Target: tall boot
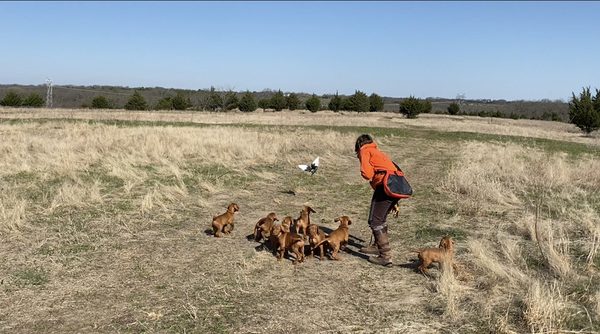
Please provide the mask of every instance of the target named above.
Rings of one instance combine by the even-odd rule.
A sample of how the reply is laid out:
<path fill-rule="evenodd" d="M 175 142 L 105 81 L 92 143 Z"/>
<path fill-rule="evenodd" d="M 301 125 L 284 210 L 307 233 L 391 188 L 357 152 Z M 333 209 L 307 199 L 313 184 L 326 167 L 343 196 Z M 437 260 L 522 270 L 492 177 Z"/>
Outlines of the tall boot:
<path fill-rule="evenodd" d="M 375 257 L 376 256 L 369 257 L 368 261 L 372 263 L 377 264 L 388 267 L 392 267 L 391 254 L 391 250 L 389 242 L 388 233 L 388 229 L 386 225 L 385 227 L 377 231 L 373 231 L 375 238 L 375 242 L 379 251 L 379 256 Z"/>
<path fill-rule="evenodd" d="M 359 249 L 360 252 L 366 254 L 378 255 L 379 253 L 378 247 L 374 241 L 374 235 L 372 235 L 371 240 L 368 246 L 365 246 Z"/>

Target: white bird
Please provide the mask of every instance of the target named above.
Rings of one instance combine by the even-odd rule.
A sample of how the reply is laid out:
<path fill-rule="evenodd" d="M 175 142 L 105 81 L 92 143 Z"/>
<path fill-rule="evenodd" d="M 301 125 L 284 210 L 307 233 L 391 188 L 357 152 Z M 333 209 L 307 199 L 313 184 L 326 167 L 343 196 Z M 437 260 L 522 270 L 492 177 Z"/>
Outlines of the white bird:
<path fill-rule="evenodd" d="M 309 172 L 310 172 L 312 176 L 317 170 L 319 166 L 319 157 L 318 157 L 309 165 L 298 165 L 299 168 L 304 171 Z"/>

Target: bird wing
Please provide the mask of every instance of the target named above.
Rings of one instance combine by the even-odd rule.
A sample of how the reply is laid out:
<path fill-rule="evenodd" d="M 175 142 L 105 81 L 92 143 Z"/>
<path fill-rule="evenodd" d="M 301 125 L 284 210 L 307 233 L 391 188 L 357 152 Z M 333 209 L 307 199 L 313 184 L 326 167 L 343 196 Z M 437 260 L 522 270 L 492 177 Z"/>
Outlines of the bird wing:
<path fill-rule="evenodd" d="M 319 165 L 319 157 L 318 157 L 313 161 L 312 165 L 316 166 L 317 168 Z"/>
<path fill-rule="evenodd" d="M 308 168 L 308 166 L 306 165 L 298 165 L 298 167 L 304 171 L 306 171 Z"/>

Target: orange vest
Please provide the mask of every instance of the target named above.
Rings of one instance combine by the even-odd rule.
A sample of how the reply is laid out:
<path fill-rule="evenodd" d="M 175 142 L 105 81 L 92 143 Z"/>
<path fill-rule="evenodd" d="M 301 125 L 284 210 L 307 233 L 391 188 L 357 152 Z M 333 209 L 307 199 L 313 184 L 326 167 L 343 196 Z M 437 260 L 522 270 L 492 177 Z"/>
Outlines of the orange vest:
<path fill-rule="evenodd" d="M 374 189 L 382 183 L 384 175 L 384 173 L 376 173 L 376 171 L 387 170 L 395 171 L 397 169 L 390 158 L 384 153 L 379 150 L 375 142 L 366 144 L 361 147 L 359 153 L 359 158 L 361 166 L 361 176 L 365 179 L 370 181 L 370 186 Z"/>

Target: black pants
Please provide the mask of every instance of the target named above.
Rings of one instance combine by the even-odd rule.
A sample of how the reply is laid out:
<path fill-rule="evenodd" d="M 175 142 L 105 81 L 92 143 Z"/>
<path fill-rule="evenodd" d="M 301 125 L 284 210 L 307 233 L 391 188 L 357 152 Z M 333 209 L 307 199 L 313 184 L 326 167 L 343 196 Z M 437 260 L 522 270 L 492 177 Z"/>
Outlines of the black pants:
<path fill-rule="evenodd" d="M 375 190 L 372 197 L 368 221 L 369 226 L 373 231 L 377 231 L 383 229 L 386 225 L 386 219 L 388 214 L 393 207 L 398 201 L 398 199 L 390 198 L 385 192 L 382 185 L 379 185 Z"/>

